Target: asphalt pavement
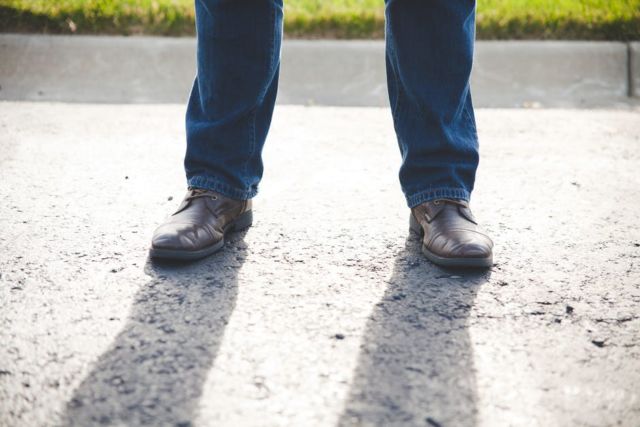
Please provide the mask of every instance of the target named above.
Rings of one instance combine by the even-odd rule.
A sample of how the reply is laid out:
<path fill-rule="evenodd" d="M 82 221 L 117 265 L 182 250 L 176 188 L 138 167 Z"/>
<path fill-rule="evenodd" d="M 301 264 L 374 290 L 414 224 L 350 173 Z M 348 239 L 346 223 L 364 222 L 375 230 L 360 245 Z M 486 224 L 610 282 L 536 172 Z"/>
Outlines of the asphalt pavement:
<path fill-rule="evenodd" d="M 478 110 L 481 162 L 471 208 L 496 242 L 494 267 L 482 273 L 439 269 L 421 256 L 417 239 L 408 233 L 408 213 L 396 176 L 400 158 L 387 108 L 278 106 L 265 152 L 265 177 L 255 204 L 255 226 L 231 239 L 223 252 L 191 265 L 152 263 L 146 255 L 152 230 L 176 207 L 185 191 L 182 163 L 184 148 L 183 105 L 108 105 L 1 102 L 0 111 L 0 426 L 106 425 L 237 426 L 568 426 L 640 426 L 640 171 L 640 110 L 631 108 L 611 110 Z"/>

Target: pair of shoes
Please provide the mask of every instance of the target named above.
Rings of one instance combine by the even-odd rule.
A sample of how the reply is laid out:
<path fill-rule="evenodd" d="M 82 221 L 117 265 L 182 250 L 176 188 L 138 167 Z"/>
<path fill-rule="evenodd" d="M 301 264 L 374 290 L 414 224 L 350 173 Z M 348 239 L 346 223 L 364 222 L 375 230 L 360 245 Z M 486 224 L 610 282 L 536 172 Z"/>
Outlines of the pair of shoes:
<path fill-rule="evenodd" d="M 244 229 L 252 224 L 251 200 L 234 200 L 213 191 L 191 188 L 176 212 L 154 232 L 150 253 L 150 257 L 177 260 L 196 260 L 212 254 L 223 247 L 226 234 Z M 422 251 L 428 259 L 439 265 L 450 267 L 491 267 L 493 263 L 492 252 L 493 243 L 489 237 L 482 232 L 471 212 L 466 201 L 449 199 L 442 199 L 423 203 L 413 208 L 410 220 L 410 228 L 423 237 Z"/>
<path fill-rule="evenodd" d="M 194 188 L 189 188 L 187 194 L 176 212 L 154 232 L 149 255 L 154 258 L 177 260 L 196 260 L 214 253 L 222 248 L 227 234 L 234 231 L 240 231 L 250 226 L 252 222 L 251 200 L 234 200 L 212 191 Z"/>

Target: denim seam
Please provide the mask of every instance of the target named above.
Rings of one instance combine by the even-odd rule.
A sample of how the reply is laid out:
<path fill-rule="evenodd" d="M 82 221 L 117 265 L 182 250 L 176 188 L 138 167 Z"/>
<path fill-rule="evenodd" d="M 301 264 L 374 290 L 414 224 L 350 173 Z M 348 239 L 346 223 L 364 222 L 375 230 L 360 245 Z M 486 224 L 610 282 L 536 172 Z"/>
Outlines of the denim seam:
<path fill-rule="evenodd" d="M 402 91 L 400 85 L 400 81 L 398 77 L 398 73 L 393 64 L 393 58 L 390 58 L 392 62 L 391 69 L 393 75 L 392 78 L 393 78 L 396 91 L 396 99 L 391 112 L 392 116 L 395 118 L 399 115 L 400 103 L 401 96 Z M 388 36 L 391 37 L 393 36 Z"/>
<path fill-rule="evenodd" d="M 192 187 L 205 189 L 219 192 L 225 196 L 233 199 L 242 200 L 252 199 L 257 193 L 256 189 L 243 190 L 235 187 L 227 183 L 221 178 L 210 175 L 196 175 L 188 178 L 188 185 Z"/>
<path fill-rule="evenodd" d="M 405 103 L 406 105 L 406 98 L 403 84 L 399 76 L 399 70 L 394 70 L 396 83 L 397 93 L 397 97 L 395 109 L 395 116 L 399 118 L 404 112 L 406 108 Z"/>
<path fill-rule="evenodd" d="M 434 200 L 440 198 L 450 198 L 461 199 L 467 201 L 470 199 L 470 192 L 462 188 L 442 187 L 437 188 L 432 188 L 406 195 L 407 204 L 411 208 L 428 201 Z"/>
<path fill-rule="evenodd" d="M 246 177 L 248 174 L 249 165 L 255 155 L 256 143 L 255 139 L 257 114 L 259 106 L 264 100 L 272 80 L 271 78 L 260 91 L 260 96 L 258 100 L 258 104 L 251 110 L 249 133 L 249 152 L 243 168 L 243 173 Z M 273 28 L 275 24 L 275 17 L 276 13 L 275 8 L 270 16 L 271 20 L 270 24 L 271 32 L 270 43 L 269 47 L 267 68 L 268 72 L 272 72 L 274 64 L 273 53 L 274 53 L 276 32 Z M 255 189 L 248 192 L 256 193 Z"/>
<path fill-rule="evenodd" d="M 277 12 L 274 7 L 270 16 L 270 27 L 271 31 L 270 38 L 270 43 L 268 53 L 268 60 L 267 67 L 269 73 L 273 73 L 274 63 L 274 52 L 275 46 L 276 30 L 274 29 L 276 20 L 275 17 Z M 267 94 L 269 87 L 274 79 L 272 74 L 272 78 L 266 81 L 264 87 L 260 91 L 260 98 L 259 103 L 262 103 Z"/>
<path fill-rule="evenodd" d="M 471 103 L 469 103 L 469 104 L 465 106 L 465 111 L 467 118 L 467 120 L 471 123 L 474 135 L 476 140 L 478 140 L 477 125 L 476 127 L 475 117 L 472 115 L 473 107 Z"/>
<path fill-rule="evenodd" d="M 400 85 L 401 83 L 397 75 L 397 70 L 393 70 L 396 89 L 396 101 L 392 112 L 392 116 L 399 117 L 402 109 L 401 108 L 402 102 L 404 98 L 403 93 L 403 89 Z"/>
<path fill-rule="evenodd" d="M 254 155 L 255 151 L 255 126 L 257 111 L 255 108 L 251 113 L 250 121 L 249 134 L 249 153 L 247 159 L 244 164 L 244 176 L 247 176 L 248 174 L 249 165 Z"/>

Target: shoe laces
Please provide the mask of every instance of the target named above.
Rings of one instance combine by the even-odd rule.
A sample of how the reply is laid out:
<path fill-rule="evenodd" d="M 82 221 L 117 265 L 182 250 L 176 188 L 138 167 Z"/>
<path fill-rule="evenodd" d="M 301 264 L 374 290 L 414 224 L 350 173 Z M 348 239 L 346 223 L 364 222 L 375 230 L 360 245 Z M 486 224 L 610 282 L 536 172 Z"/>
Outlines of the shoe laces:
<path fill-rule="evenodd" d="M 444 199 L 437 199 L 432 202 L 436 205 L 446 204 L 450 204 L 457 205 L 463 207 L 468 207 L 467 203 L 465 201 L 461 200 L 442 198 Z"/>
<path fill-rule="evenodd" d="M 185 198 L 185 201 L 190 201 L 199 198 L 204 198 L 206 197 L 210 198 L 214 200 L 218 199 L 218 195 L 213 192 L 209 190 L 197 188 L 190 188 L 191 194 Z"/>

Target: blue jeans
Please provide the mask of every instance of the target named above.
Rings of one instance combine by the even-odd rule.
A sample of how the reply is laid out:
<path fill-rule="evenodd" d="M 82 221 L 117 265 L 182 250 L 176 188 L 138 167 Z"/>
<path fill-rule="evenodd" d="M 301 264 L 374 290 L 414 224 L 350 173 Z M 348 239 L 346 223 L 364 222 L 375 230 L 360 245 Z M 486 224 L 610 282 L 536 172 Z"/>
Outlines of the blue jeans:
<path fill-rule="evenodd" d="M 475 34 L 475 0 L 386 0 L 386 58 L 388 87 L 394 123 L 402 159 L 399 177 L 409 208 L 436 198 L 470 199 L 479 159 L 476 127 L 469 85 Z M 197 74 L 188 104 L 186 120 L 187 142 L 185 168 L 189 186 L 213 190 L 235 199 L 248 199 L 255 196 L 263 173 L 261 153 L 268 132 L 277 93 L 283 20 L 283 0 L 196 0 L 197 54 Z"/>

